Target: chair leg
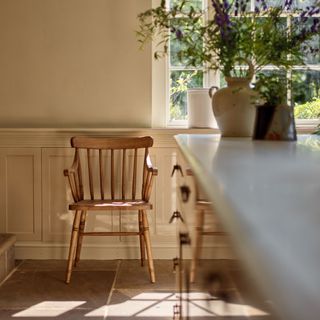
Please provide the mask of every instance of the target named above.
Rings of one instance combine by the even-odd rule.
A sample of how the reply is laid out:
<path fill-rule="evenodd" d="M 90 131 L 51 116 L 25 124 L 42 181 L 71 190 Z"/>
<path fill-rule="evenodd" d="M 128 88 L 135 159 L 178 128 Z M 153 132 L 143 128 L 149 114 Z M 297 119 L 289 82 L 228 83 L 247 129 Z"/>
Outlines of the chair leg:
<path fill-rule="evenodd" d="M 193 255 L 191 263 L 190 277 L 190 281 L 192 284 L 195 280 L 196 266 L 198 262 L 201 253 L 202 241 L 202 234 L 203 230 L 204 218 L 205 211 L 203 210 L 199 210 L 196 215 L 196 230 L 195 243 Z"/>
<path fill-rule="evenodd" d="M 81 249 L 82 247 L 83 235 L 82 233 L 84 232 L 86 221 L 87 212 L 85 211 L 81 211 L 81 215 L 80 222 L 78 239 L 77 244 L 75 261 L 74 262 L 74 267 L 76 267 L 76 266 L 80 260 Z"/>
<path fill-rule="evenodd" d="M 155 283 L 155 275 L 153 259 L 152 255 L 150 237 L 149 230 L 149 226 L 147 216 L 145 210 L 142 210 L 143 226 L 143 230 L 144 238 L 147 254 L 150 279 L 152 283 Z"/>
<path fill-rule="evenodd" d="M 66 275 L 66 279 L 65 281 L 67 284 L 70 283 L 71 275 L 73 267 L 73 264 L 76 252 L 76 248 L 78 239 L 79 232 L 80 216 L 80 211 L 76 211 L 75 213 L 72 230 L 70 242 L 69 252 L 68 259 Z"/>
<path fill-rule="evenodd" d="M 140 234 L 139 233 L 140 247 L 141 265 L 142 266 L 144 266 L 145 254 L 145 249 L 144 236 L 143 231 L 144 233 L 143 222 L 143 213 L 140 209 L 138 215 L 139 230 Z"/>

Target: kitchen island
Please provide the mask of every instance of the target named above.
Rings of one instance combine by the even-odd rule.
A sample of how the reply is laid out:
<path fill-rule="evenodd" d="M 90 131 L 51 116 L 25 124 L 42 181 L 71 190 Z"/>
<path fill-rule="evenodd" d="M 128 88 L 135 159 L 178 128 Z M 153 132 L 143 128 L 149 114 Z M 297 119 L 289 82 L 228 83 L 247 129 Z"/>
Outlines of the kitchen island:
<path fill-rule="evenodd" d="M 191 168 L 197 181 L 208 198 L 214 204 L 215 210 L 226 231 L 230 234 L 233 245 L 246 271 L 250 273 L 258 290 L 268 299 L 279 319 L 294 320 L 319 319 L 320 315 L 320 162 L 320 139 L 316 136 L 299 136 L 297 142 L 277 141 L 253 141 L 248 138 L 222 138 L 218 135 L 184 135 L 176 135 L 176 140 L 181 151 Z"/>

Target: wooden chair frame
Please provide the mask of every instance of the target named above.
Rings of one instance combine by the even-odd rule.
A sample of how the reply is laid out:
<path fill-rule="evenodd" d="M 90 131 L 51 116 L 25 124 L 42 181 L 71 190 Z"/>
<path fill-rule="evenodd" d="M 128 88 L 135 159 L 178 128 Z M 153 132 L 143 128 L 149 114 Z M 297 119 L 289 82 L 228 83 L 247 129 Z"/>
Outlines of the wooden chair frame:
<path fill-rule="evenodd" d="M 152 209 L 152 205 L 149 201 L 153 183 L 153 179 L 157 174 L 157 169 L 153 168 L 149 154 L 149 149 L 153 144 L 153 139 L 148 136 L 144 137 L 73 137 L 71 140 L 71 146 L 76 149 L 72 167 L 63 171 L 68 180 L 74 203 L 69 205 L 69 209 L 75 211 L 70 243 L 66 276 L 66 283 L 70 283 L 72 271 L 79 261 L 81 252 L 83 236 L 127 236 L 138 235 L 140 240 L 141 265 L 144 266 L 145 254 L 145 249 L 147 253 L 148 265 L 151 283 L 155 283 L 155 275 L 151 247 L 148 221 L 146 211 Z M 139 231 L 135 232 L 120 231 L 116 232 L 85 232 L 85 227 L 88 210 L 121 210 L 131 210 L 138 211 L 138 223 Z M 122 152 L 121 179 L 121 199 L 115 199 L 115 185 L 116 181 L 115 174 L 115 150 Z M 90 199 L 84 199 L 84 189 L 81 163 L 79 154 L 81 149 L 85 149 L 87 156 L 87 164 L 90 195 Z M 99 199 L 96 199 L 94 189 L 92 161 L 92 154 L 93 150 L 98 150 L 99 158 L 99 186 L 100 192 Z M 126 191 L 128 189 L 126 173 L 127 153 L 129 149 L 134 151 L 133 161 L 131 193 L 129 199 L 127 198 Z M 141 195 L 137 200 L 137 175 L 138 149 L 144 149 L 143 170 Z M 111 160 L 110 176 L 110 199 L 106 195 L 105 179 L 106 171 L 103 160 L 103 153 L 109 152 Z"/>

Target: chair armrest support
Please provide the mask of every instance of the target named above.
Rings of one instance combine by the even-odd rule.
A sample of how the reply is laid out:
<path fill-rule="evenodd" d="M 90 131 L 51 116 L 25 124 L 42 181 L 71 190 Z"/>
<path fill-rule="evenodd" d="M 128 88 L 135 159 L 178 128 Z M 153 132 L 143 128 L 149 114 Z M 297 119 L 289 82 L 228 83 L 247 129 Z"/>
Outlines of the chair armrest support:
<path fill-rule="evenodd" d="M 158 174 L 158 169 L 155 167 L 153 167 L 150 156 L 148 154 L 146 161 L 147 168 L 148 172 L 152 173 L 153 176 L 157 176 Z"/>
<path fill-rule="evenodd" d="M 65 176 L 69 179 L 68 180 L 72 195 L 75 202 L 79 201 L 81 198 L 81 189 L 78 169 L 79 171 L 79 161 L 77 153 L 77 151 L 72 165 L 70 169 L 66 169 L 63 171 Z"/>
<path fill-rule="evenodd" d="M 153 167 L 152 164 L 149 154 L 146 159 L 146 169 L 147 173 L 144 185 L 143 195 L 143 199 L 147 201 L 149 201 L 149 200 L 151 193 L 153 182 L 153 177 L 158 175 L 158 169 Z"/>

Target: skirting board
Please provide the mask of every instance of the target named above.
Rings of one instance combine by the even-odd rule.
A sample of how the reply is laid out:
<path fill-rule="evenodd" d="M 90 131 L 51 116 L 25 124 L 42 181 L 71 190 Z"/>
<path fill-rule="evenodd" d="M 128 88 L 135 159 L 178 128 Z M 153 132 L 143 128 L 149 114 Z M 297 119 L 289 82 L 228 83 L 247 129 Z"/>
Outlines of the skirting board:
<path fill-rule="evenodd" d="M 68 247 L 64 245 L 53 244 L 47 244 L 43 243 L 39 244 L 30 244 L 18 243 L 15 247 L 15 253 L 16 259 L 66 259 L 68 254 Z M 81 259 L 87 260 L 88 259 L 102 260 L 125 259 L 140 259 L 139 247 L 135 246 L 103 246 L 99 247 L 95 246 L 83 246 L 81 254 Z M 207 258 L 220 259 L 234 259 L 234 255 L 230 247 L 222 246 L 218 246 L 213 248 L 203 248 L 203 253 Z M 178 255 L 178 249 L 174 246 L 154 246 L 152 249 L 154 259 L 172 259 Z M 190 259 L 192 254 L 186 253 L 185 259 Z"/>

